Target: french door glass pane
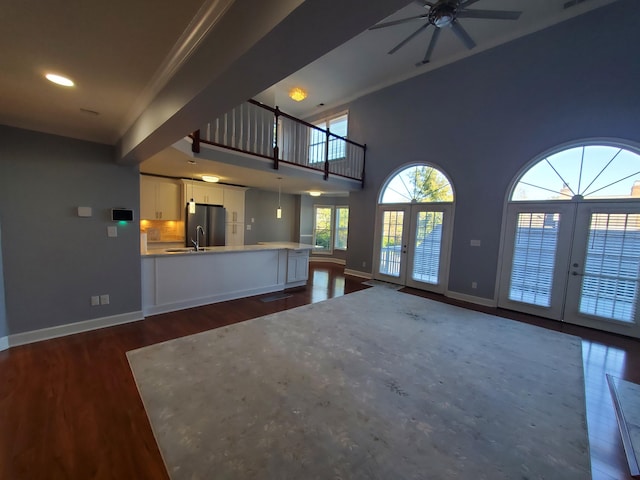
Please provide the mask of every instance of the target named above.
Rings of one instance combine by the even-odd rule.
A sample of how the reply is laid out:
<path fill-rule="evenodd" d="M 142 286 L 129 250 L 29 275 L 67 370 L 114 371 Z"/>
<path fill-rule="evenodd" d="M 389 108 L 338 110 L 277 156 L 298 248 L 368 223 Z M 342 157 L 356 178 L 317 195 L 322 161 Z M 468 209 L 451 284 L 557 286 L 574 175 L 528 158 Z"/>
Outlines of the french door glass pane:
<path fill-rule="evenodd" d="M 412 279 L 417 281 L 434 284 L 438 284 L 439 277 L 440 253 L 442 234 L 443 212 L 430 212 L 420 211 L 417 216 L 416 233 L 414 247 L 414 258 L 412 275 Z"/>
<path fill-rule="evenodd" d="M 399 277 L 400 273 L 402 242 L 404 215 L 404 211 L 384 211 L 383 213 L 379 269 L 379 273 L 390 276 Z"/>
<path fill-rule="evenodd" d="M 510 300 L 546 307 L 551 306 L 551 295 L 554 273 L 560 214 L 554 213 L 519 213 L 517 219 L 515 241 L 510 282 L 509 295 Z"/>
<path fill-rule="evenodd" d="M 640 214 L 633 214 L 596 213 L 591 216 L 579 307 L 580 313 L 627 322 L 634 322 L 636 299 L 638 289 L 640 260 Z"/>

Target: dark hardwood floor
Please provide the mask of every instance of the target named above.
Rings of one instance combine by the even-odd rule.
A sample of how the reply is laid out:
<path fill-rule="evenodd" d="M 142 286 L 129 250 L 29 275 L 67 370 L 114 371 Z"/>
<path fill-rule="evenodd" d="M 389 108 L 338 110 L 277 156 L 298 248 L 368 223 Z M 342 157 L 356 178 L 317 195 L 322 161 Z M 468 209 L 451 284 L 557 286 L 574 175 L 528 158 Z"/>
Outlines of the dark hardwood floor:
<path fill-rule="evenodd" d="M 124 353 L 129 350 L 330 298 L 366 288 L 361 279 L 344 275 L 342 267 L 330 264 L 311 264 L 309 286 L 292 292 L 289 298 L 263 303 L 258 296 L 150 317 L 142 321 L 13 348 L 0 354 L 0 480 L 76 479 L 168 479 Z M 626 480 L 629 476 L 605 377 L 605 372 L 640 384 L 640 345 L 638 341 L 502 310 L 473 307 L 480 310 L 580 336 L 583 340 L 588 423 L 594 480 Z M 463 306 L 470 306 L 412 289 L 403 289 L 407 292 Z"/>

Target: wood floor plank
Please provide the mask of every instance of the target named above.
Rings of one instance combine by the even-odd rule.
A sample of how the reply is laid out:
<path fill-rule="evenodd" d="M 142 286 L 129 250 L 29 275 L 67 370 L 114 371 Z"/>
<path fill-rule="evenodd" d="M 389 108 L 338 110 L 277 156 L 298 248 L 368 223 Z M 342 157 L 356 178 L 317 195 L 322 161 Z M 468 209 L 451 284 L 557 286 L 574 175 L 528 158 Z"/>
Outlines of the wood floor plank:
<path fill-rule="evenodd" d="M 342 266 L 312 263 L 310 267 L 310 281 L 306 288 L 292 291 L 292 297 L 265 303 L 254 297 L 154 316 L 142 321 L 17 347 L 0 353 L 0 478 L 11 480 L 68 480 L 111 479 L 162 480 L 168 478 L 125 355 L 130 350 L 334 297 L 366 288 L 361 279 L 344 275 Z M 629 477 L 604 374 L 609 374 L 640 384 L 640 341 L 507 311 L 469 305 L 417 290 L 404 289 L 409 293 L 480 310 L 582 337 L 589 430 L 593 471 L 595 480 L 625 480 Z"/>

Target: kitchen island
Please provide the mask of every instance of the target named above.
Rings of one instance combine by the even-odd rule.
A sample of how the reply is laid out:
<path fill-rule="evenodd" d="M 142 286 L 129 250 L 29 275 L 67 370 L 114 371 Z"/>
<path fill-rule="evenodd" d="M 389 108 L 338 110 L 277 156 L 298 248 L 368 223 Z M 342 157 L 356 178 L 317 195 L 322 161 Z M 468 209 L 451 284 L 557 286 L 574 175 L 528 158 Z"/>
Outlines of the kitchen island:
<path fill-rule="evenodd" d="M 290 242 L 267 242 L 256 245 L 209 247 L 197 252 L 192 249 L 180 248 L 151 251 L 142 255 L 142 308 L 145 316 L 162 313 L 255 295 L 279 291 L 289 288 L 301 286 L 307 284 L 309 253 L 314 246 Z"/>

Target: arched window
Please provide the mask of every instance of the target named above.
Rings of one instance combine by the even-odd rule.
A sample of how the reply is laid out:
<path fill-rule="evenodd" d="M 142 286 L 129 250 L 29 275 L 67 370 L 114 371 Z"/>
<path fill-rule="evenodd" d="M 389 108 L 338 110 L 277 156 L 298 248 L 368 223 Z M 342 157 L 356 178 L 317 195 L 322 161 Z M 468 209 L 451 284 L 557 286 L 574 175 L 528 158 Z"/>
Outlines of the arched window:
<path fill-rule="evenodd" d="M 537 162 L 522 175 L 512 191 L 511 201 L 527 201 L 603 199 L 640 197 L 640 155 L 622 147 L 596 144 L 589 144 L 566 149 L 548 156 Z"/>
<path fill-rule="evenodd" d="M 404 169 L 391 178 L 382 190 L 380 198 L 380 204 L 408 203 L 452 202 L 454 198 L 453 191 L 450 183 L 446 176 L 438 169 L 425 164 L 419 164 L 410 166 Z"/>

